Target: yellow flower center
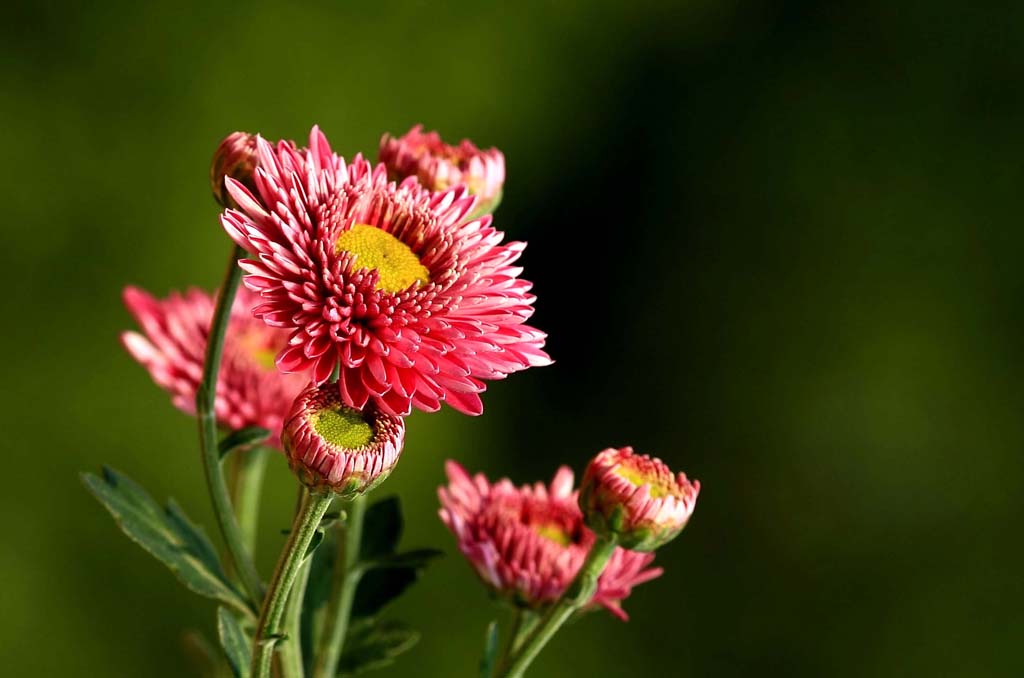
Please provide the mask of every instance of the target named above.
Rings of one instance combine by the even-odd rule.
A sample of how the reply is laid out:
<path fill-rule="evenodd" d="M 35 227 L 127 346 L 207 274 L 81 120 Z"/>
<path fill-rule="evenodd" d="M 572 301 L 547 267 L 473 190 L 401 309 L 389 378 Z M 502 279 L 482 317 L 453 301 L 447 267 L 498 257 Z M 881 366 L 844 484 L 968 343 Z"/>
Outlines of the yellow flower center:
<path fill-rule="evenodd" d="M 324 410 L 312 416 L 312 424 L 315 431 L 327 441 L 342 448 L 353 449 L 363 447 L 373 439 L 374 433 L 372 426 L 364 419 L 361 413 L 353 409 L 342 406 L 337 409 Z"/>
<path fill-rule="evenodd" d="M 538 535 L 556 543 L 562 546 L 568 546 L 571 542 L 571 538 L 561 526 L 553 523 L 540 525 L 535 527 L 535 530 Z"/>
<path fill-rule="evenodd" d="M 273 349 L 267 348 L 254 350 L 251 355 L 253 359 L 259 366 L 265 370 L 275 370 L 276 361 L 276 353 Z"/>
<path fill-rule="evenodd" d="M 620 477 L 638 487 L 646 484 L 650 484 L 650 496 L 653 498 L 661 498 L 667 496 L 668 492 L 656 479 L 652 479 L 635 469 L 620 465 L 612 471 Z"/>
<path fill-rule="evenodd" d="M 429 281 L 429 271 L 407 245 L 383 230 L 371 225 L 357 224 L 341 234 L 336 244 L 336 252 L 346 251 L 353 255 L 356 268 L 375 269 L 380 277 L 375 288 L 389 292 L 399 292 L 407 289 L 415 283 L 418 287 Z"/>

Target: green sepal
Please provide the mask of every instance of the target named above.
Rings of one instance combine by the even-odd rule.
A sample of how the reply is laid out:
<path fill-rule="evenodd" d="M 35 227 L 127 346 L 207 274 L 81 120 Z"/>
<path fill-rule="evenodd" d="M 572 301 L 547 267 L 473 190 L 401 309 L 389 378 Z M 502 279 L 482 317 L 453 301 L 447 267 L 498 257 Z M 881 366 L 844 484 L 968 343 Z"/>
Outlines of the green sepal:
<path fill-rule="evenodd" d="M 396 657 L 412 648 L 419 640 L 420 636 L 418 632 L 399 622 L 386 621 L 382 622 L 367 622 L 358 625 L 352 629 L 345 641 L 345 649 L 339 661 L 339 678 L 349 678 L 368 671 L 385 667 L 394 663 Z"/>
<path fill-rule="evenodd" d="M 235 609 L 251 615 L 251 611 L 242 596 L 228 578 L 212 545 L 202 529 L 192 523 L 172 499 L 163 509 L 138 485 L 126 477 L 107 467 L 103 467 L 102 478 L 90 473 L 82 474 L 82 479 L 87 488 L 107 509 L 125 534 L 168 567 L 186 587 L 199 594 L 219 601 Z"/>
<path fill-rule="evenodd" d="M 231 431 L 219 442 L 218 447 L 219 456 L 222 458 L 234 449 L 259 444 L 265 441 L 271 434 L 271 430 L 256 426 L 250 426 Z"/>
<path fill-rule="evenodd" d="M 479 674 L 480 678 L 492 678 L 495 666 L 498 649 L 498 624 L 497 620 L 493 620 L 489 624 L 485 633 L 484 649 L 481 658 L 479 668 Z"/>
<path fill-rule="evenodd" d="M 252 646 L 249 638 L 243 630 L 234 614 L 221 606 L 218 610 L 218 617 L 217 626 L 219 639 L 234 678 L 249 678 L 252 653 Z"/>

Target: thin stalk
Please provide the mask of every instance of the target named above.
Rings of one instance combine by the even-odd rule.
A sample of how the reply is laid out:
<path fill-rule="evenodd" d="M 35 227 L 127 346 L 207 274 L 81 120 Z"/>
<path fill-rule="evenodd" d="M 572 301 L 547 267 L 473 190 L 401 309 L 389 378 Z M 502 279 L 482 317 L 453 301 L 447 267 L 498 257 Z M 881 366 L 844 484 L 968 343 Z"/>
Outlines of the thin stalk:
<path fill-rule="evenodd" d="M 283 620 L 289 594 L 303 564 L 307 550 L 315 532 L 332 501 L 332 495 L 305 493 L 283 550 L 280 556 L 263 603 L 255 633 L 251 669 L 251 678 L 269 678 L 276 642 L 282 638 Z"/>
<path fill-rule="evenodd" d="M 355 593 L 362 575 L 359 565 L 359 556 L 366 502 L 366 495 L 359 495 L 346 506 L 346 519 L 339 527 L 338 551 L 333 574 L 331 595 L 326 618 L 326 625 L 322 637 L 315 669 L 313 674 L 314 678 L 334 678 L 337 674 L 337 666 L 342 652 L 351 614 Z"/>
<path fill-rule="evenodd" d="M 599 537 L 593 546 L 575 578 L 562 596 L 545 614 L 519 650 L 515 654 L 506 672 L 498 674 L 507 678 L 520 678 L 533 660 L 572 614 L 588 603 L 597 589 L 598 580 L 613 552 L 616 545 L 614 538 L 603 539 Z"/>
<path fill-rule="evenodd" d="M 231 453 L 229 476 L 230 493 L 245 546 L 250 554 L 254 552 L 258 527 L 259 505 L 268 456 L 268 449 L 259 445 L 248 450 L 236 450 Z"/>
<path fill-rule="evenodd" d="M 496 663 L 496 667 L 495 675 L 500 675 L 505 668 L 512 654 L 516 649 L 519 643 L 521 643 L 524 635 L 524 625 L 527 615 L 532 614 L 523 608 L 517 606 L 513 608 L 512 615 L 506 635 L 505 641 Z"/>
<path fill-rule="evenodd" d="M 301 644 L 301 614 L 311 566 L 312 558 L 305 558 L 300 567 L 288 599 L 285 615 L 284 624 L 286 639 L 282 641 L 279 652 L 282 678 L 304 678 L 304 668 Z M 301 511 L 302 503 L 309 490 L 301 486 L 298 498 L 297 512 Z"/>
<path fill-rule="evenodd" d="M 198 417 L 201 449 L 206 481 L 216 517 L 224 540 L 229 558 L 243 585 L 254 608 L 262 598 L 262 583 L 249 552 L 246 548 L 240 528 L 232 507 L 219 458 L 215 411 L 216 389 L 223 351 L 223 345 L 231 310 L 242 272 L 236 261 L 244 255 L 244 251 L 236 246 L 232 250 L 232 255 L 218 297 L 209 333 L 202 380 L 196 393 L 196 409 Z"/>

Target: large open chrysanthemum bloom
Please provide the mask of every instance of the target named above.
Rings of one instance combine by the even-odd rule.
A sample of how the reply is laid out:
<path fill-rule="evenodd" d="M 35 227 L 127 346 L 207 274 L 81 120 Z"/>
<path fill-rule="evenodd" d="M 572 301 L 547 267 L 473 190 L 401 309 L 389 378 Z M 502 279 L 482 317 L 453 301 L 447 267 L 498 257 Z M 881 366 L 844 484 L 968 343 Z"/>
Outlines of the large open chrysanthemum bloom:
<path fill-rule="evenodd" d="M 413 177 L 399 184 L 389 183 L 384 165 L 372 166 L 358 155 L 350 164 L 333 153 L 320 130 L 313 128 L 307 150 L 285 141 L 274 146 L 259 138 L 254 194 L 230 177 L 224 181 L 238 209 L 225 211 L 221 221 L 230 237 L 251 255 L 239 263 L 246 272 L 244 283 L 263 298 L 253 311 L 256 317 L 289 333 L 288 346 L 276 358 L 282 372 L 307 372 L 318 385 L 326 381 L 340 364 L 339 392 L 345 404 L 359 410 L 370 400 L 385 414 L 406 415 L 414 408 L 435 412 L 443 402 L 466 414 L 480 414 L 485 381 L 551 361 L 542 349 L 546 335 L 525 324 L 533 312 L 530 283 L 517 277 L 522 270 L 514 265 L 525 243 L 500 244 L 504 235 L 492 227 L 490 216 L 467 220 L 476 202 L 463 185 L 438 194 L 421 187 Z"/>
<path fill-rule="evenodd" d="M 557 600 L 574 578 L 596 538 L 593 532 L 585 526 L 573 485 L 573 472 L 566 466 L 559 468 L 549 486 L 538 483 L 517 488 L 506 478 L 492 484 L 481 474 L 470 477 L 461 465 L 451 461 L 445 466 L 450 485 L 439 489 L 441 519 L 456 537 L 458 546 L 485 584 L 498 594 L 526 607 L 540 608 Z M 660 576 L 663 569 L 650 566 L 655 555 L 616 548 L 600 578 L 591 603 L 602 605 L 623 620 L 628 619 L 620 604 L 635 586 Z"/>
<path fill-rule="evenodd" d="M 288 335 L 252 317 L 251 310 L 257 296 L 243 288 L 239 293 L 233 306 L 225 338 L 224 351 L 217 389 L 215 412 L 218 425 L 229 430 L 258 425 L 272 432 L 269 443 L 279 448 L 282 423 L 294 399 L 307 382 L 305 376 L 284 374 L 274 366 L 274 357 L 286 344 Z M 201 381 L 209 331 L 216 298 L 202 290 L 192 289 L 183 294 L 174 292 L 164 299 L 157 299 L 137 287 L 127 287 L 123 295 L 125 304 L 143 332 L 127 331 L 121 334 L 122 343 L 132 356 L 147 369 L 155 382 L 171 394 L 173 404 L 185 413 L 194 414 L 196 392 Z"/>

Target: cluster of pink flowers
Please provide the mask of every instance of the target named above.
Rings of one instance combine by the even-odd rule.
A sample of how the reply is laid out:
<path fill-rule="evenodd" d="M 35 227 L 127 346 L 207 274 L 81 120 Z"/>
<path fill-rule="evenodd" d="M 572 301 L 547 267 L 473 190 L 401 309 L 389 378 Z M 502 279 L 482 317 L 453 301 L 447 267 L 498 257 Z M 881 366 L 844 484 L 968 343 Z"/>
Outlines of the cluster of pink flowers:
<path fill-rule="evenodd" d="M 525 247 L 494 228 L 491 214 L 501 197 L 505 176 L 504 155 L 496 149 L 482 150 L 467 140 L 453 146 L 417 126 L 401 137 L 383 136 L 376 165 L 358 155 L 348 161 L 334 153 L 320 129 L 313 127 L 306 147 L 237 132 L 226 138 L 216 152 L 210 175 L 214 196 L 225 208 L 220 223 L 240 251 L 244 285 L 232 308 L 216 390 L 215 419 L 225 431 L 258 425 L 272 432 L 268 443 L 283 450 L 298 478 L 315 492 L 350 498 L 369 491 L 388 476 L 400 458 L 405 437 L 404 417 L 414 409 L 433 412 L 445 404 L 464 414 L 480 415 L 486 383 L 551 361 L 544 349 L 546 335 L 529 324 L 535 299 L 516 264 Z M 656 460 L 623 448 L 603 451 L 588 465 L 581 488 L 575 490 L 572 470 L 561 466 L 550 483 L 515 487 L 507 478 L 491 484 L 482 474 L 471 476 L 456 462 L 447 463 L 448 485 L 439 489 L 441 519 L 482 581 L 499 596 L 530 610 L 544 609 L 562 598 L 599 541 L 612 548 L 587 607 L 601 606 L 626 620 L 621 604 L 633 587 L 662 575 L 651 552 L 680 533 L 692 514 L 700 486 Z M 202 379 L 216 298 L 196 289 L 160 300 L 132 286 L 124 291 L 125 303 L 142 330 L 122 334 L 123 344 L 183 411 L 192 412 Z"/>
<path fill-rule="evenodd" d="M 472 477 L 457 463 L 449 462 L 446 467 L 449 484 L 439 490 L 441 519 L 455 536 L 459 548 L 488 587 L 516 604 L 535 609 L 551 603 L 559 598 L 576 575 L 595 540 L 595 535 L 585 524 L 578 502 L 578 492 L 573 488 L 574 473 L 566 466 L 560 467 L 549 485 L 538 483 L 517 488 L 506 477 L 492 484 L 480 473 Z M 631 592 L 632 587 L 660 576 L 663 569 L 650 567 L 655 555 L 617 548 L 600 578 L 592 602 L 605 607 L 623 620 L 628 619 L 620 604 Z"/>

